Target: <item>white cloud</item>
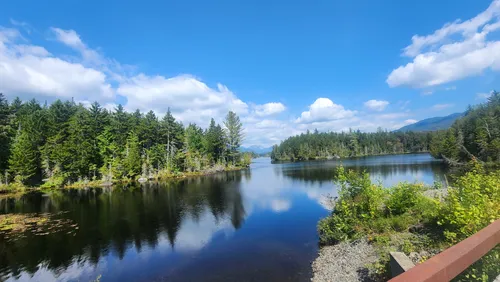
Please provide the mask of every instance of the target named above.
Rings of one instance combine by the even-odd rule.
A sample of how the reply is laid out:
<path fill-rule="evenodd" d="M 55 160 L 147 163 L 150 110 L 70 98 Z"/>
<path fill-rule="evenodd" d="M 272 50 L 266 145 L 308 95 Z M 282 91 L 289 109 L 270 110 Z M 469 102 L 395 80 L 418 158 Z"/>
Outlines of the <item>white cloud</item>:
<path fill-rule="evenodd" d="M 388 101 L 376 100 L 369 100 L 364 103 L 364 106 L 369 109 L 375 111 L 383 111 L 389 104 L 389 102 Z"/>
<path fill-rule="evenodd" d="M 457 89 L 456 86 L 449 86 L 451 87 L 446 87 L 445 90 L 448 91 L 452 91 Z"/>
<path fill-rule="evenodd" d="M 408 119 L 404 121 L 405 126 L 406 125 L 413 124 L 417 122 L 418 122 L 418 120 L 412 119 Z"/>
<path fill-rule="evenodd" d="M 268 103 L 261 105 L 259 105 L 255 106 L 255 114 L 259 117 L 272 115 L 283 112 L 286 108 L 282 103 L 281 103 L 271 102 L 273 103 Z"/>
<path fill-rule="evenodd" d="M 95 99 L 107 101 L 114 98 L 114 92 L 110 84 L 107 82 L 105 74 L 97 70 L 85 67 L 81 64 L 69 62 L 51 55 L 45 48 L 34 45 L 19 44 L 18 41 L 22 40 L 20 33 L 14 29 L 10 29 L 0 28 L 0 75 L 1 79 L 0 88 L 0 92 L 12 95 L 18 95 L 25 98 L 38 97 L 43 99 L 52 98 L 60 98 L 69 99 L 73 97 L 81 99 L 91 100 Z"/>
<path fill-rule="evenodd" d="M 282 121 L 276 120 L 269 120 L 265 119 L 267 120 L 263 120 L 256 123 L 255 126 L 258 128 L 275 128 L 280 127 L 283 123 Z"/>
<path fill-rule="evenodd" d="M 333 103 L 330 99 L 326 98 L 318 98 L 314 103 L 309 106 L 309 111 L 302 112 L 301 116 L 295 120 L 298 123 L 304 123 L 304 124 L 330 121 L 339 120 L 355 116 L 355 111 L 346 110 L 343 106 Z"/>
<path fill-rule="evenodd" d="M 190 75 L 180 75 L 172 77 L 143 73 L 130 73 L 127 65 L 123 65 L 95 50 L 85 43 L 76 31 L 57 28 L 51 28 L 52 39 L 76 51 L 73 55 L 52 52 L 40 45 L 33 44 L 17 29 L 0 27 L 0 91 L 11 99 L 16 96 L 26 99 L 36 98 L 50 102 L 56 99 L 72 99 L 88 106 L 92 101 L 97 101 L 107 109 L 114 109 L 118 102 L 122 102 L 127 110 L 132 111 L 138 109 L 145 111 L 154 110 L 160 117 L 169 107 L 175 117 L 185 123 L 194 122 L 203 127 L 207 126 L 212 117 L 220 123 L 229 110 L 236 111 L 243 123 L 246 137 L 244 146 L 257 145 L 268 147 L 290 136 L 316 129 L 323 131 L 347 131 L 351 128 L 366 131 L 374 131 L 380 126 L 389 129 L 397 128 L 408 117 L 408 113 L 366 113 L 353 111 L 334 103 L 329 98 L 319 98 L 310 105 L 308 110 L 303 112 L 299 116 L 291 114 L 285 118 L 278 118 L 274 116 L 286 110 L 286 106 L 278 102 L 266 103 L 259 105 L 244 101 L 223 84 L 210 85 L 200 79 Z M 402 102 L 401 106 L 405 108 L 409 102 Z M 380 105 L 376 109 L 386 106 Z"/>
<path fill-rule="evenodd" d="M 454 104 L 437 104 L 431 107 L 433 108 L 431 109 L 436 110 L 443 110 L 454 106 Z"/>
<path fill-rule="evenodd" d="M 15 26 L 16 26 L 23 28 L 29 35 L 32 31 L 32 26 L 27 23 L 22 21 L 18 21 L 11 18 L 10 21 L 11 24 Z"/>
<path fill-rule="evenodd" d="M 426 96 L 434 94 L 433 93 L 433 91 L 429 90 L 427 91 L 422 92 L 422 95 Z"/>
<path fill-rule="evenodd" d="M 248 105 L 239 99 L 224 85 L 218 84 L 216 89 L 210 87 L 201 81 L 191 76 L 185 75 L 168 78 L 161 76 L 149 76 L 141 74 L 129 79 L 118 87 L 117 93 L 126 97 L 128 101 L 125 108 L 131 111 L 138 109 L 145 111 L 152 110 L 160 114 L 165 113 L 169 107 L 175 117 L 186 123 L 191 122 L 195 122 L 202 126 L 208 125 L 211 117 L 221 121 L 230 109 L 240 115 L 248 113 Z"/>
<path fill-rule="evenodd" d="M 500 70 L 500 41 L 486 40 L 489 34 L 500 29 L 500 0 L 495 0 L 486 10 L 470 20 L 464 22 L 456 21 L 452 23 L 445 24 L 442 28 L 427 36 L 420 36 L 416 35 L 412 37 L 412 44 L 404 48 L 404 55 L 412 57 L 413 61 L 392 71 L 386 80 L 390 87 L 402 86 L 421 87 L 427 87 L 446 83 L 482 73 L 485 69 Z M 458 36 L 460 40 L 452 40 Z"/>

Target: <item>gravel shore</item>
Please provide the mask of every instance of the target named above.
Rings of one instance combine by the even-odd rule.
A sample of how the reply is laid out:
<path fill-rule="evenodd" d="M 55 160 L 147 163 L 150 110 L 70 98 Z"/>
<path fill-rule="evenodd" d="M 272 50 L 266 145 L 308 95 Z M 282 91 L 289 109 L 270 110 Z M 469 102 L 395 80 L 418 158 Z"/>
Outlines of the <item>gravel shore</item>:
<path fill-rule="evenodd" d="M 366 265 L 377 261 L 377 257 L 374 249 L 366 240 L 360 240 L 353 242 L 345 242 L 332 246 L 328 246 L 321 248 L 318 258 L 312 263 L 313 273 L 312 281 L 316 282 L 345 281 L 369 281 L 368 276 L 369 273 Z"/>

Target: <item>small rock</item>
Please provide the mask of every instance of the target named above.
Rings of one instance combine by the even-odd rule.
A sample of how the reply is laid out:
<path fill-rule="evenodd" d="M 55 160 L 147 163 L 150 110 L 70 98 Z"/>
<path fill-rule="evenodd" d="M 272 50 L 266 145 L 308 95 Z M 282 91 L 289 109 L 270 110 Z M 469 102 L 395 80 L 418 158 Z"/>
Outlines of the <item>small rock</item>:
<path fill-rule="evenodd" d="M 415 252 L 411 252 L 408 257 L 410 258 L 412 262 L 416 265 L 416 264 L 420 263 L 420 262 L 422 258 L 422 257 L 419 253 Z"/>

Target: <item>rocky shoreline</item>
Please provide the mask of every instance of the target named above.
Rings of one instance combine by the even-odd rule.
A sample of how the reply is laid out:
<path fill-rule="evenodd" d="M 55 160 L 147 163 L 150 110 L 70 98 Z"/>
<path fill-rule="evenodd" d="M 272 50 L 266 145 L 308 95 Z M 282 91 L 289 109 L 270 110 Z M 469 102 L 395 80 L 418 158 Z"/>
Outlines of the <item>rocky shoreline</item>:
<path fill-rule="evenodd" d="M 342 281 L 350 282 L 351 281 L 370 281 L 370 272 L 366 266 L 377 261 L 377 256 L 374 247 L 368 243 L 366 239 L 350 242 L 342 242 L 336 245 L 322 247 L 319 252 L 319 256 L 315 260 L 312 265 L 313 273 L 313 277 L 310 281 L 319 282 Z"/>

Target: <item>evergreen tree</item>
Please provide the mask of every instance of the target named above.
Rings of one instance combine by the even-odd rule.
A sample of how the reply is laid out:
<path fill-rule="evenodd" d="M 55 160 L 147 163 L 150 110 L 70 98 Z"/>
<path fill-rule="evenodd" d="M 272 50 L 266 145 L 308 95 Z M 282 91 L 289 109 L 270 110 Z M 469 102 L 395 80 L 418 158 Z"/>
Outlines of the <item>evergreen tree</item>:
<path fill-rule="evenodd" d="M 234 112 L 230 111 L 227 115 L 224 124 L 226 128 L 226 137 L 228 153 L 228 156 L 233 165 L 235 164 L 239 157 L 239 148 L 241 144 L 243 137 L 243 126 L 238 116 Z"/>
<path fill-rule="evenodd" d="M 214 119 L 212 118 L 208 129 L 205 135 L 204 145 L 205 151 L 209 157 L 212 161 L 214 163 L 220 160 L 223 156 L 226 144 L 225 143 L 225 139 L 224 132 L 220 125 L 216 124 Z"/>
<path fill-rule="evenodd" d="M 10 139 L 10 130 L 11 132 L 10 122 L 11 110 L 9 106 L 7 101 L 2 93 L 0 93 L 0 174 L 7 168 L 8 164 L 9 155 Z"/>
<path fill-rule="evenodd" d="M 94 140 L 91 139 L 93 135 L 92 130 L 92 126 L 90 114 L 85 108 L 80 107 L 74 115 L 70 119 L 68 123 L 68 137 L 63 146 L 63 150 L 66 160 L 65 165 L 63 168 L 66 173 L 71 177 L 71 180 L 76 180 L 80 177 L 84 177 L 95 176 L 97 172 L 97 168 L 96 164 L 92 162 L 94 158 L 93 144 Z"/>
<path fill-rule="evenodd" d="M 165 162 L 165 167 L 167 170 L 171 170 L 176 166 L 174 158 L 177 152 L 182 148 L 183 142 L 183 128 L 181 123 L 177 123 L 171 112 L 169 108 L 167 112 L 162 120 L 160 126 L 160 131 L 159 135 L 161 136 L 162 142 L 165 146 L 165 154 L 164 158 Z"/>
<path fill-rule="evenodd" d="M 112 115 L 111 122 L 111 130 L 115 141 L 118 146 L 123 148 L 125 145 L 128 137 L 129 125 L 129 120 L 128 115 L 121 104 L 119 104 Z"/>
<path fill-rule="evenodd" d="M 9 168 L 11 172 L 11 175 L 15 175 L 16 180 L 21 182 L 25 184 L 33 184 L 38 171 L 39 163 L 36 146 L 32 139 L 27 131 L 20 130 L 17 135 L 13 142 L 12 147 L 11 155 L 9 161 Z"/>
<path fill-rule="evenodd" d="M 141 151 L 138 137 L 136 133 L 131 132 L 127 140 L 125 154 L 123 162 L 126 173 L 128 177 L 133 178 L 140 174 L 142 169 L 141 160 Z"/>

